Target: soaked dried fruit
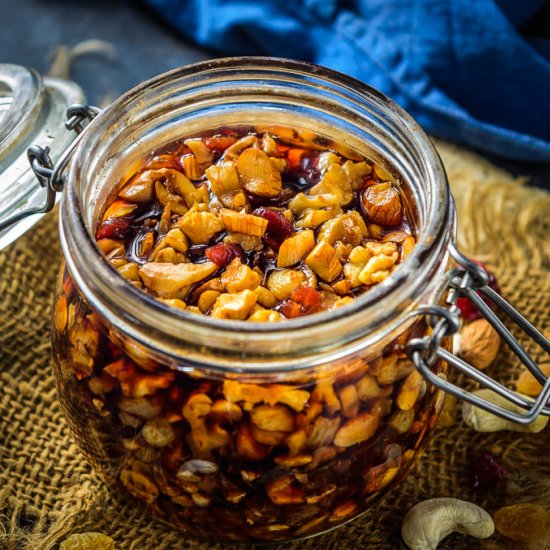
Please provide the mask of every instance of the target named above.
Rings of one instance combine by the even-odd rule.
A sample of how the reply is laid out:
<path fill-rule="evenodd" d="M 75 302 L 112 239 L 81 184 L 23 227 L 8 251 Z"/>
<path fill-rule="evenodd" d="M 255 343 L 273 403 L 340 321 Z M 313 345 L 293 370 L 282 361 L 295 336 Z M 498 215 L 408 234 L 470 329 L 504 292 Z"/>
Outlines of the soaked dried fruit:
<path fill-rule="evenodd" d="M 550 513 L 539 504 L 521 503 L 501 508 L 495 512 L 494 517 L 495 527 L 501 534 L 509 539 L 520 543 L 527 544 L 536 542 L 550 534 Z"/>
<path fill-rule="evenodd" d="M 80 534 L 74 534 L 70 536 L 62 542 L 59 547 L 59 550 L 115 550 L 115 544 L 112 538 L 104 534 L 93 532 L 87 532 Z"/>
<path fill-rule="evenodd" d="M 506 474 L 505 470 L 491 453 L 485 452 L 470 462 L 468 466 L 468 478 L 471 489 L 484 491 L 491 490 L 497 487 L 500 483 L 504 481 Z"/>
<path fill-rule="evenodd" d="M 519 393 L 534 397 L 538 396 L 543 386 L 538 382 L 530 371 L 524 370 L 521 374 L 516 382 L 516 388 Z M 547 377 L 550 377 L 550 363 L 545 363 L 538 365 L 543 374 Z"/>
<path fill-rule="evenodd" d="M 470 322 L 475 320 L 481 318 L 481 314 L 468 297 L 458 297 L 456 304 L 461 312 L 461 314 L 465 321 Z M 479 261 L 471 260 L 480 266 L 487 272 L 489 279 L 489 286 L 496 292 L 500 293 L 500 289 L 495 276 L 488 268 L 485 264 Z M 477 293 L 487 305 L 493 307 L 494 305 L 491 300 L 485 297 L 479 290 Z"/>
<path fill-rule="evenodd" d="M 283 131 L 278 126 L 276 135 L 263 128 L 228 127 L 211 137 L 192 137 L 164 147 L 130 177 L 106 208 L 97 229 L 98 244 L 108 259 L 129 283 L 169 305 L 197 314 L 258 322 L 276 322 L 345 306 L 369 287 L 384 281 L 412 250 L 416 241 L 401 196 L 402 188 L 389 173 L 344 145 L 316 139 L 311 132 L 298 130 L 292 144 L 284 142 L 294 130 Z M 242 277 L 237 286 L 196 289 L 197 282 L 207 281 L 214 273 L 223 280 L 230 278 L 226 273 L 236 258 L 256 276 Z M 230 294 L 248 290 L 256 292 L 258 305 L 244 308 L 234 315 L 213 306 L 235 301 L 224 296 L 202 295 L 206 290 Z M 293 291 L 306 284 L 323 295 L 317 307 L 306 307 L 300 302 L 289 298 Z M 309 141 L 298 143 L 305 135 Z"/>

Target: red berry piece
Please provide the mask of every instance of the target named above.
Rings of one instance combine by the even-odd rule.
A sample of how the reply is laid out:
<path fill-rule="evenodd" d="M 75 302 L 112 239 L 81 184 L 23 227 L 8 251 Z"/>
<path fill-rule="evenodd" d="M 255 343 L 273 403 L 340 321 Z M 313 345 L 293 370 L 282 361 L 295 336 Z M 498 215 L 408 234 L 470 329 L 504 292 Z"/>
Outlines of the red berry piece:
<path fill-rule="evenodd" d="M 230 263 L 234 258 L 239 257 L 243 263 L 246 259 L 243 249 L 237 245 L 225 243 L 221 242 L 206 249 L 205 254 L 208 259 L 221 267 L 224 267 Z"/>
<path fill-rule="evenodd" d="M 110 239 L 125 239 L 129 234 L 131 230 L 131 223 L 129 220 L 122 218 L 113 218 L 105 221 L 100 224 L 97 231 L 97 238 L 101 239 L 105 238 Z"/>
<path fill-rule="evenodd" d="M 298 317 L 302 315 L 302 309 L 301 305 L 296 302 L 292 300 L 288 299 L 289 300 L 284 301 L 279 308 L 279 312 L 287 318 L 294 318 Z"/>
<path fill-rule="evenodd" d="M 463 319 L 469 322 L 481 318 L 482 316 L 470 299 L 466 297 L 461 297 L 457 299 L 456 305 L 460 309 Z M 496 292 L 500 294 L 500 288 L 493 273 L 489 270 L 485 264 L 476 260 L 471 260 L 475 263 L 487 271 L 489 280 L 489 286 Z M 482 298 L 485 303 L 491 307 L 494 307 L 494 303 L 489 299 L 485 297 L 482 293 L 478 292 L 476 293 Z"/>
<path fill-rule="evenodd" d="M 254 215 L 262 217 L 268 220 L 268 223 L 266 233 L 266 243 L 277 251 L 282 242 L 287 238 L 293 234 L 294 230 L 292 223 L 284 216 L 283 212 L 269 208 L 263 207 L 259 207 L 253 213 Z"/>
<path fill-rule="evenodd" d="M 468 476 L 471 489 L 474 490 L 487 491 L 495 488 L 506 478 L 506 471 L 490 452 L 485 452 L 482 456 L 475 458 L 469 465 Z"/>
<path fill-rule="evenodd" d="M 293 292 L 290 298 L 302 306 L 303 313 L 311 313 L 319 309 L 321 305 L 322 299 L 322 294 L 318 291 L 311 287 L 306 286 L 304 287 L 300 287 Z"/>

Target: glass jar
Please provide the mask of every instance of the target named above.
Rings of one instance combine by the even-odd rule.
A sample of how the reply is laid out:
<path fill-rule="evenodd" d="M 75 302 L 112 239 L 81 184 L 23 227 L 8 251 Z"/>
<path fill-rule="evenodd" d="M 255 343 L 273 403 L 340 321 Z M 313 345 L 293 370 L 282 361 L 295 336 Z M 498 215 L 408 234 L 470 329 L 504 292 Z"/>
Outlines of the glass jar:
<path fill-rule="evenodd" d="M 165 74 L 133 90 L 97 117 L 84 135 L 72 162 L 61 208 L 61 239 L 66 261 L 59 278 L 53 323 L 53 358 L 61 404 L 79 447 L 101 475 L 119 490 L 145 504 L 157 518 L 204 538 L 242 541 L 288 540 L 320 533 L 356 517 L 404 478 L 421 454 L 441 409 L 444 393 L 425 382 L 405 353 L 405 342 L 429 331 L 424 321 L 408 314 L 420 305 L 439 301 L 448 260 L 448 246 L 454 231 L 454 212 L 442 165 L 426 135 L 396 104 L 353 80 L 329 71 L 296 62 L 240 59 L 207 63 Z M 222 321 L 169 308 L 127 284 L 101 255 L 94 239 L 95 225 L 107 197 L 138 167 L 147 153 L 184 136 L 231 124 L 292 126 L 316 133 L 367 156 L 383 166 L 412 198 L 418 243 L 407 261 L 384 281 L 346 307 L 276 324 Z M 446 371 L 440 359 L 431 368 L 436 375 Z"/>
<path fill-rule="evenodd" d="M 53 362 L 61 405 L 78 446 L 108 484 L 144 506 L 158 519 L 203 538 L 233 541 L 289 540 L 321 533 L 358 516 L 404 478 L 420 456 L 441 409 L 445 391 L 516 422 L 530 423 L 538 414 L 550 415 L 550 382 L 480 297 L 480 291 L 549 352 L 550 342 L 487 286 L 487 274 L 454 248 L 455 214 L 442 164 L 425 133 L 401 108 L 378 92 L 349 77 L 309 64 L 270 58 L 220 59 L 179 69 L 142 84 L 105 109 L 82 131 L 83 119 L 93 118 L 97 111 L 84 105 L 69 106 L 67 127 L 81 134 L 75 139 L 63 131 L 53 143 L 54 132 L 46 124 L 42 135 L 26 130 L 59 116 L 61 107 L 82 95 L 71 83 L 48 81 L 45 89 L 30 72 L 0 65 L 0 97 L 20 76 L 32 101 L 35 121 L 17 125 L 4 111 L 17 100 L 0 101 L 0 195 L 25 178 L 30 190 L 16 189 L 30 200 L 7 204 L 0 215 L 0 248 L 30 226 L 37 213 L 52 209 L 56 191 L 63 191 L 59 230 L 64 256 L 56 291 L 52 329 Z M 402 190 L 410 204 L 417 244 L 404 263 L 382 282 L 341 309 L 268 324 L 218 320 L 170 308 L 126 283 L 95 244 L 95 224 L 108 197 L 140 167 L 146 154 L 176 140 L 211 129 L 235 125 L 294 127 L 330 139 L 344 148 L 372 158 Z M 469 297 L 544 387 L 534 403 L 509 390 L 448 352 L 448 339 L 461 326 L 456 303 L 458 295 Z M 461 370 L 528 412 L 512 412 L 446 382 L 446 363 Z M 28 147 L 35 142 L 52 146 L 53 161 L 48 148 Z M 21 162 L 26 149 L 33 170 Z M 46 202 L 39 205 L 42 188 L 47 189 Z M 460 267 L 448 267 L 451 255 Z M 64 179 L 62 173 L 70 161 L 70 171 Z"/>

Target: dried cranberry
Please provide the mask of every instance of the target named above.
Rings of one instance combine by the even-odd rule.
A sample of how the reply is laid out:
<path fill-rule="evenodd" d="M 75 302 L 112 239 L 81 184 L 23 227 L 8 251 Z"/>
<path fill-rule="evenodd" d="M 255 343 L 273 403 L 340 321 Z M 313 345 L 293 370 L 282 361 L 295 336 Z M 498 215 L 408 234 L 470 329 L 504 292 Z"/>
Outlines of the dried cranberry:
<path fill-rule="evenodd" d="M 481 456 L 476 458 L 470 463 L 468 472 L 469 484 L 472 490 L 476 490 L 487 491 L 495 488 L 505 479 L 506 471 L 499 463 L 491 453 L 486 452 Z"/>
<path fill-rule="evenodd" d="M 319 308 L 321 304 L 322 300 L 322 294 L 318 291 L 311 287 L 306 286 L 304 287 L 300 287 L 293 292 L 291 296 L 291 299 L 298 303 L 302 305 L 303 313 L 310 313 Z"/>
<path fill-rule="evenodd" d="M 233 244 L 224 243 L 222 242 L 210 247 L 206 249 L 205 254 L 208 259 L 221 267 L 224 267 L 231 262 L 234 258 L 239 257 L 244 263 L 245 259 L 245 255 L 244 252 L 240 246 Z"/>
<path fill-rule="evenodd" d="M 97 238 L 101 239 L 105 238 L 110 239 L 125 239 L 129 234 L 131 230 L 131 224 L 130 220 L 122 218 L 112 218 L 101 223 L 97 231 Z"/>
<path fill-rule="evenodd" d="M 283 212 L 269 208 L 261 207 L 253 211 L 254 215 L 262 217 L 268 220 L 268 223 L 265 238 L 266 236 L 266 243 L 275 250 L 277 250 L 282 242 L 287 238 L 292 235 L 294 231 L 292 223 L 284 216 Z"/>
<path fill-rule="evenodd" d="M 299 317 L 302 313 L 302 309 L 301 305 L 294 301 L 289 299 L 283 302 L 279 308 L 279 312 L 287 318 L 292 318 Z"/>
<path fill-rule="evenodd" d="M 470 299 L 466 297 L 461 297 L 457 299 L 456 305 L 460 310 L 463 318 L 467 321 L 472 321 L 483 317 L 476 307 Z M 487 271 L 489 279 L 489 286 L 498 293 L 500 293 L 500 288 L 493 273 L 489 270 L 485 264 L 479 261 L 472 260 L 478 265 Z M 484 295 L 478 291 L 477 294 L 482 298 L 485 303 L 491 307 L 494 307 L 494 303 Z"/>

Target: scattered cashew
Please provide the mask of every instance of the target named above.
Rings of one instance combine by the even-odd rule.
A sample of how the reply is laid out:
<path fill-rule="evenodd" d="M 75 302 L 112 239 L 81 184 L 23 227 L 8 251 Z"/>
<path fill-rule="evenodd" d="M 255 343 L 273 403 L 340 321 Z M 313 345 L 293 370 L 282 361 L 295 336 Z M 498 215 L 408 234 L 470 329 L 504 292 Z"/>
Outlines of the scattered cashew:
<path fill-rule="evenodd" d="M 478 432 L 494 432 L 507 430 L 508 431 L 535 433 L 542 431 L 546 426 L 549 419 L 545 416 L 540 416 L 530 424 L 525 425 L 506 420 L 466 402 L 462 404 L 462 414 L 464 421 Z M 525 412 L 522 408 L 510 403 L 504 398 L 489 389 L 482 389 L 472 392 L 477 396 L 488 400 L 497 405 L 514 412 Z"/>
<path fill-rule="evenodd" d="M 434 498 L 417 504 L 406 514 L 402 527 L 402 537 L 407 546 L 412 550 L 435 550 L 440 542 L 451 533 L 456 532 L 473 536 L 481 539 L 490 537 L 494 532 L 495 527 L 491 516 L 483 509 L 472 503 L 452 498 Z"/>

